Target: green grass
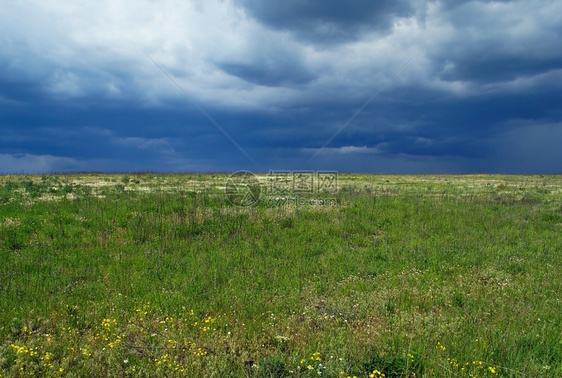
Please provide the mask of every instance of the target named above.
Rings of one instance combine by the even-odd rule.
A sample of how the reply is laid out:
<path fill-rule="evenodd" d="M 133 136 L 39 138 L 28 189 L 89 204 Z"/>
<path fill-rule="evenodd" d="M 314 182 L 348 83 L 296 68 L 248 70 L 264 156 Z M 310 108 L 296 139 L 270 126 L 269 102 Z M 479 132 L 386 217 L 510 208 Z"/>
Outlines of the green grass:
<path fill-rule="evenodd" d="M 414 176 L 340 175 L 335 206 L 268 206 L 264 199 L 254 207 L 240 208 L 230 205 L 223 192 L 227 175 L 91 175 L 2 176 L 0 182 L 0 376 L 110 376 L 303 377 L 377 376 L 396 377 L 562 377 L 562 269 L 562 176 Z"/>

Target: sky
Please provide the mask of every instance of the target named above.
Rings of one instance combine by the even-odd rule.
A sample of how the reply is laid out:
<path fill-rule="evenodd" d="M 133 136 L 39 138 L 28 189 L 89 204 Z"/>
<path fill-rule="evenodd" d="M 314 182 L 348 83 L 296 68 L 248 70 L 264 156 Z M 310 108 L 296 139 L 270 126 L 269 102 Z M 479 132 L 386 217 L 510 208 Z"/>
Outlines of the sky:
<path fill-rule="evenodd" d="M 69 1 L 65 0 L 0 1 L 0 174 L 76 172 L 214 172 L 296 170 L 411 174 L 420 173 L 562 173 L 562 2 L 558 0 L 531 1 L 409 0 L 208 0 L 204 1 L 154 0 Z"/>

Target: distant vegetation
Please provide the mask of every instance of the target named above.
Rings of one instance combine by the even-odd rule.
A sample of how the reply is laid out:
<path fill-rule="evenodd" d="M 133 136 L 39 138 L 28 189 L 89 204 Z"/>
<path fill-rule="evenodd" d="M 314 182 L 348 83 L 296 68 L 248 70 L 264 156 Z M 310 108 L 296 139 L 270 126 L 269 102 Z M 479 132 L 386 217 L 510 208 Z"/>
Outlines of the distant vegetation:
<path fill-rule="evenodd" d="M 340 175 L 334 206 L 269 206 L 261 199 L 256 206 L 236 207 L 229 203 L 223 192 L 228 175 L 87 174 L 79 175 L 0 176 L 0 377 L 68 376 L 271 377 L 562 377 L 562 176 L 416 176 Z"/>

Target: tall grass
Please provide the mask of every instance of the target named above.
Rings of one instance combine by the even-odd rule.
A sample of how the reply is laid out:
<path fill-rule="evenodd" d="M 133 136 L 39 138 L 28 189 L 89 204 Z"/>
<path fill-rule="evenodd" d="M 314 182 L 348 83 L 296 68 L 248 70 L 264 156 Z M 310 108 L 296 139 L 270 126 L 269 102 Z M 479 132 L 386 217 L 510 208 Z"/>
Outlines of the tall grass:
<path fill-rule="evenodd" d="M 267 207 L 264 200 L 254 207 L 240 208 L 230 205 L 220 188 L 227 176 L 148 175 L 124 176 L 83 176 L 3 177 L 0 192 L 0 376 L 116 375 L 123 376 L 321 376 L 452 377 L 463 376 L 562 377 L 561 288 L 562 212 L 559 176 L 342 176 L 336 207 Z"/>

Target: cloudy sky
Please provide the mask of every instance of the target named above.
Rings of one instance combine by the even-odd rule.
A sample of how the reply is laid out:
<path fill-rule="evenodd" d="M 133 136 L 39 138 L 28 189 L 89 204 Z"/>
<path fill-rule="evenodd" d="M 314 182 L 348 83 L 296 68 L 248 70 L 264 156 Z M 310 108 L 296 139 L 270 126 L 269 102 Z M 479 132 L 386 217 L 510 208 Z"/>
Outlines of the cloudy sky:
<path fill-rule="evenodd" d="M 212 171 L 325 170 L 392 173 L 562 173 L 562 2 L 558 0 L 531 1 L 409 0 L 208 0 L 204 1 L 156 0 L 69 1 L 65 0 L 0 1 L 0 173 L 32 173 L 74 171 Z"/>

